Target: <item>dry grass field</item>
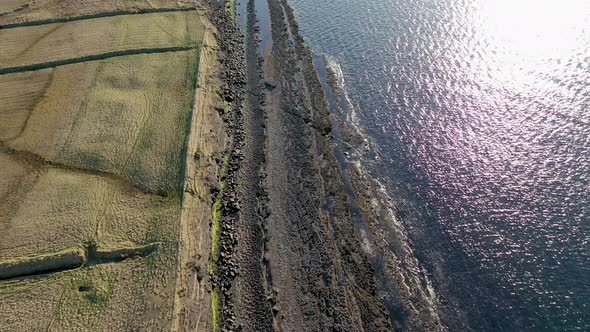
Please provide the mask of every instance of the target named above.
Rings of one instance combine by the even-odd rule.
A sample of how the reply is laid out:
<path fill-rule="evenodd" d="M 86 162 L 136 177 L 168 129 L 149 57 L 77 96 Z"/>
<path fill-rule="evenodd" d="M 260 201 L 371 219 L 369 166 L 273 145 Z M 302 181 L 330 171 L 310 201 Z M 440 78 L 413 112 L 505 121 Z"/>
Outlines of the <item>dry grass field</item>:
<path fill-rule="evenodd" d="M 0 14 L 4 13 L 8 13 L 20 10 L 22 10 L 23 6 L 27 6 L 25 5 L 31 1 L 29 0 L 5 0 L 1 2 L 0 3 Z"/>
<path fill-rule="evenodd" d="M 0 69 L 9 68 L 74 59 L 112 52 L 124 54 L 130 50 L 145 49 L 157 49 L 177 47 L 195 47 L 202 38 L 202 25 L 198 16 L 195 11 L 174 12 L 126 15 L 89 19 L 63 23 L 56 23 L 0 30 Z"/>
<path fill-rule="evenodd" d="M 89 241 L 94 241 L 101 247 L 122 247 L 165 240 L 174 240 L 174 233 L 160 228 L 164 225 L 178 225 L 178 200 L 145 193 L 131 187 L 119 180 L 77 171 L 73 171 L 50 167 L 46 167 L 35 172 L 36 182 L 26 193 L 19 193 L 20 198 L 17 205 L 9 206 L 2 212 L 10 215 L 10 220 L 4 220 L 0 229 L 0 260 L 55 252 L 68 248 L 80 246 Z"/>
<path fill-rule="evenodd" d="M 166 8 L 184 8 L 194 6 L 194 2 L 189 0 L 178 1 L 174 0 L 70 0 L 66 1 L 62 0 L 2 0 L 0 3 L 0 25 L 24 22 L 50 20 L 107 13 L 126 11 L 156 10 Z"/>
<path fill-rule="evenodd" d="M 75 171 L 48 166 L 41 166 L 3 152 L 0 156 L 0 168 L 6 170 L 0 178 L 0 193 L 3 197 L 0 237 L 0 262 L 28 259 L 75 248 L 83 249 L 86 243 L 93 242 L 100 248 L 118 248 L 158 242 L 158 250 L 145 257 L 138 257 L 120 262 L 88 262 L 82 268 L 55 273 L 0 281 L 0 330 L 30 331 L 42 328 L 54 331 L 75 330 L 133 330 L 150 327 L 159 330 L 171 325 L 178 250 L 178 237 L 180 217 L 180 201 L 176 198 L 165 198 L 143 192 L 118 179 L 82 171 Z"/>
<path fill-rule="evenodd" d="M 147 330 L 160 331 L 169 330 L 172 319 L 172 310 L 175 279 L 175 260 L 169 258 L 176 254 L 169 248 L 164 248 L 145 258 L 125 260 L 121 262 L 90 265 L 83 268 L 15 281 L 0 282 L 0 326 L 3 331 L 35 331 L 39 330 L 56 331 L 128 331 Z"/>
<path fill-rule="evenodd" d="M 181 156 L 192 100 L 192 86 L 198 58 L 198 51 L 188 51 L 115 57 L 107 60 L 87 62 L 38 71 L 0 75 L 0 97 L 9 102 L 0 105 L 0 119 L 1 139 L 12 149 L 31 152 L 49 161 L 77 168 L 87 169 L 114 174 L 129 180 L 136 186 L 150 192 L 168 194 L 179 187 Z"/>
<path fill-rule="evenodd" d="M 131 330 L 169 330 L 174 323 L 182 212 L 189 128 L 195 103 L 195 93 L 201 45 L 205 30 L 201 15 L 194 10 L 158 13 L 129 14 L 0 29 L 0 67 L 4 68 L 57 61 L 112 51 L 122 52 L 99 60 L 92 59 L 40 69 L 30 68 L 0 75 L 0 229 L 0 277 L 9 266 L 46 263 L 55 258 L 66 259 L 70 253 L 80 253 L 77 268 L 65 267 L 0 279 L 0 331 Z M 99 13 L 97 9 L 118 10 L 181 6 L 176 2 L 154 1 L 5 1 L 0 4 L 0 23 L 56 18 L 56 13 L 72 16 Z M 126 55 L 127 50 L 159 48 L 179 48 L 188 46 L 192 49 L 163 51 Z"/>

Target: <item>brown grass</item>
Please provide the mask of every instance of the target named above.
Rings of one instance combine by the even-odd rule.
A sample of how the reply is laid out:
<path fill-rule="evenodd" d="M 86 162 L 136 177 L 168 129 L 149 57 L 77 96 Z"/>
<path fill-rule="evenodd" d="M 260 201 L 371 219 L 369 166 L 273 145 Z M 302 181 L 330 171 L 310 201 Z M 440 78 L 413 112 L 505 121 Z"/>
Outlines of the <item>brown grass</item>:
<path fill-rule="evenodd" d="M 0 283 L 0 327 L 2 330 L 21 331 L 32 331 L 44 329 L 49 326 L 53 318 L 53 314 L 60 304 L 60 300 L 64 292 L 64 285 L 67 281 L 65 280 L 47 281 L 27 280 L 14 283 Z"/>
<path fill-rule="evenodd" d="M 4 14 L 3 16 L 16 11 L 22 10 L 23 5 L 25 5 L 31 1 L 29 0 L 4 0 L 0 2 L 0 15 Z"/>
<path fill-rule="evenodd" d="M 122 52 L 127 50 L 159 48 L 196 46 L 202 36 L 202 26 L 196 12 L 192 11 L 115 16 L 62 23 L 45 24 L 39 26 L 23 27 L 0 30 L 0 68 L 8 68 L 82 57 L 116 51 Z"/>
<path fill-rule="evenodd" d="M 0 261 L 9 262 L 25 257 L 43 257 L 73 248 L 79 250 L 89 243 L 96 243 L 104 256 L 125 254 L 150 243 L 159 243 L 148 253 L 113 263 L 87 261 L 81 268 L 44 275 L 0 281 L 0 330 L 89 330 L 170 330 L 173 323 L 179 248 L 181 207 L 179 188 L 184 179 L 184 150 L 190 111 L 194 101 L 194 83 L 200 50 L 188 51 L 124 56 L 28 72 L 0 75 L 0 162 Z M 81 55 L 99 50 L 162 44 L 199 43 L 203 37 L 203 27 L 197 13 L 179 12 L 175 13 L 118 16 L 111 18 L 86 20 L 81 28 L 74 22 L 35 27 L 0 30 L 0 48 L 4 51 L 11 42 L 22 54 L 10 49 L 3 61 L 46 61 L 69 54 Z M 217 127 L 207 123 L 206 115 L 215 113 L 213 109 L 199 110 L 199 137 L 203 137 L 202 149 L 209 155 L 205 161 L 212 161 L 213 130 L 222 131 L 220 121 Z M 39 1 L 32 6 L 68 4 L 76 8 L 99 1 Z M 5 31 L 22 31 L 23 48 L 16 44 L 16 36 L 5 39 Z M 207 174 L 202 174 L 199 190 L 204 191 Z M 205 224 L 199 226 L 202 234 L 208 228 Z M 208 107 L 212 104 L 200 102 L 200 107 Z M 146 1 L 156 4 L 164 1 Z"/>
<path fill-rule="evenodd" d="M 111 247 L 122 246 L 150 242 L 150 228 L 160 223 L 178 224 L 178 212 L 179 206 L 177 200 L 164 199 L 129 188 L 121 181 L 82 172 L 74 172 L 51 167 L 43 171 L 34 185 L 14 209 L 14 215 L 9 222 L 3 223 L 0 233 L 0 259 L 48 253 L 82 245 L 85 241 L 96 240 L 100 246 Z M 166 234 L 157 234 L 158 238 L 162 236 L 173 239 L 174 235 L 167 230 Z"/>
<path fill-rule="evenodd" d="M 222 154 L 229 141 L 225 133 L 223 122 L 215 108 L 224 106 L 218 92 L 221 88 L 221 82 L 217 76 L 219 69 L 217 46 L 213 33 L 214 29 L 210 27 L 204 38 L 204 47 L 201 52 L 199 68 L 199 88 L 197 88 L 187 152 L 185 192 L 183 198 L 180 238 L 181 245 L 175 303 L 174 331 L 211 331 L 210 286 L 206 281 L 206 274 L 211 243 L 210 227 L 211 221 L 211 197 L 209 190 L 211 182 L 217 179 L 218 166 L 214 159 Z"/>
<path fill-rule="evenodd" d="M 153 8 L 176 8 L 189 7 L 195 5 L 190 1 L 160 0 L 72 0 L 65 1 L 61 0 L 2 0 L 0 3 L 0 24 L 4 24 L 69 17 L 74 17 L 84 15 L 90 15 L 98 13 L 124 11 L 134 11 Z M 30 5 L 25 8 L 19 8 L 26 4 Z"/>
<path fill-rule="evenodd" d="M 138 258 L 115 263 L 96 265 L 74 270 L 54 274 L 48 277 L 30 278 L 14 282 L 0 283 L 0 326 L 2 330 L 17 331 L 34 331 L 38 330 L 61 331 L 124 331 L 149 330 L 160 331 L 169 330 L 172 317 L 171 311 L 175 273 L 173 267 L 175 260 L 167 260 L 165 254 L 158 257 Z M 158 269 L 153 269 L 154 259 L 158 261 Z M 174 254 L 169 251 L 166 255 Z"/>
<path fill-rule="evenodd" d="M 28 72 L 17 75 L 8 75 L 0 76 L 0 99 L 2 102 L 0 105 L 0 140 L 6 141 L 19 135 L 24 128 L 26 122 L 30 112 L 43 94 L 46 88 L 51 81 L 52 69 Z"/>
<path fill-rule="evenodd" d="M 4 75 L 0 76 L 0 86 L 9 87 L 1 93 L 9 95 L 8 103 L 0 104 L 0 127 L 5 126 L 3 138 L 11 148 L 31 152 L 57 163 L 115 174 L 130 180 L 134 185 L 150 192 L 166 194 L 176 191 L 179 180 L 179 172 L 185 132 L 191 105 L 193 77 L 191 71 L 196 71 L 197 51 L 185 51 L 171 53 L 128 56 L 99 61 L 71 65 L 40 71 Z M 40 81 L 35 92 L 30 86 L 29 81 Z M 36 96 L 36 103 L 31 101 L 31 95 Z M 47 77 L 53 78 L 47 87 Z"/>

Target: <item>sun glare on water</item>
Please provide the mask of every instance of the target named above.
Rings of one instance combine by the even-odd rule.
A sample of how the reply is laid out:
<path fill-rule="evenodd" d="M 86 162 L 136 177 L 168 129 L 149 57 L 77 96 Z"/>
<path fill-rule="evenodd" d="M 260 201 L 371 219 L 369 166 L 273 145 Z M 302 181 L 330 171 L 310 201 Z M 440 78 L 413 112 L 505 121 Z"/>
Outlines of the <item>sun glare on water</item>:
<path fill-rule="evenodd" d="M 530 84 L 539 77 L 530 77 L 531 73 L 541 70 L 548 72 L 553 70 L 552 66 L 565 62 L 584 63 L 583 59 L 588 53 L 588 44 L 584 42 L 590 32 L 590 1 L 584 0 L 567 0 L 563 1 L 549 0 L 497 0 L 491 1 L 477 1 L 475 13 L 472 21 L 475 29 L 479 35 L 478 39 L 490 44 L 485 47 L 492 52 L 483 61 L 493 61 L 496 68 L 504 68 L 503 72 L 498 72 L 495 78 L 517 88 Z"/>
<path fill-rule="evenodd" d="M 543 57 L 568 57 L 579 45 L 579 39 L 585 34 L 590 32 L 590 1 L 584 0 L 567 0 L 563 1 L 549 0 L 495 0 L 493 1 L 481 1 L 479 8 L 479 23 L 482 29 L 482 33 L 492 35 L 494 40 L 500 43 L 510 51 L 517 54 L 534 58 Z"/>

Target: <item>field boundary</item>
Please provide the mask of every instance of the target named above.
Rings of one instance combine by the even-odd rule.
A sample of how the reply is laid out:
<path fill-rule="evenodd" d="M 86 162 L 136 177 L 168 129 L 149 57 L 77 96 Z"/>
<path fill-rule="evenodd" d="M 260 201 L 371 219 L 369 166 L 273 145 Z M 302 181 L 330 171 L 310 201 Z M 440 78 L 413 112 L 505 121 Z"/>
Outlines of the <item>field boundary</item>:
<path fill-rule="evenodd" d="M 64 23 L 83 20 L 128 15 L 136 15 L 158 13 L 177 12 L 192 11 L 196 10 L 196 7 L 188 7 L 184 8 L 151 8 L 135 10 L 106 12 L 78 16 L 49 19 L 4 24 L 0 24 L 0 29 L 10 29 L 22 27 L 38 26 L 47 24 L 60 23 Z"/>
<path fill-rule="evenodd" d="M 160 53 L 186 51 L 199 49 L 201 45 L 199 43 L 198 45 L 185 47 L 175 47 L 153 48 L 144 48 L 109 52 L 91 55 L 75 58 L 66 59 L 48 62 L 34 64 L 14 67 L 0 68 L 0 75 L 38 70 L 85 62 L 109 59 L 110 58 L 131 55 L 149 54 Z"/>
<path fill-rule="evenodd" d="M 16 258 L 0 262 L 0 280 L 7 280 L 65 271 L 79 268 L 89 264 L 92 265 L 108 263 L 115 263 L 134 258 L 147 256 L 158 250 L 161 245 L 160 241 L 131 247 L 111 248 L 97 248 L 95 244 L 90 244 L 83 247 L 78 247 L 67 249 L 54 253 Z"/>

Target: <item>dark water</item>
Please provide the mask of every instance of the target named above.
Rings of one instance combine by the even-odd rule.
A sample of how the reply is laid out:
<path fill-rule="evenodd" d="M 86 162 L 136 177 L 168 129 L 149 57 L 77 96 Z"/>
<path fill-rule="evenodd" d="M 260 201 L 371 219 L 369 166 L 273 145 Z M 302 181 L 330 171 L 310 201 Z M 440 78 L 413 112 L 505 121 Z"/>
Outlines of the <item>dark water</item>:
<path fill-rule="evenodd" d="M 315 53 L 325 53 L 340 64 L 358 124 L 374 144 L 375 155 L 365 163 L 391 194 L 404 201 L 404 208 L 411 207 L 420 218 L 401 218 L 409 232 L 417 255 L 432 275 L 435 288 L 446 305 L 446 323 L 451 330 L 590 330 L 590 1 L 476 0 L 289 0 L 296 12 L 302 33 Z"/>

